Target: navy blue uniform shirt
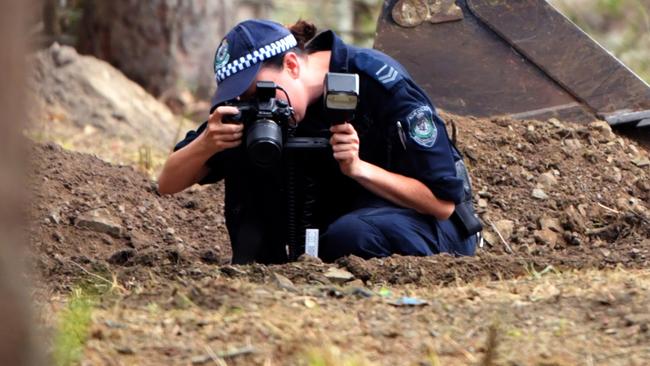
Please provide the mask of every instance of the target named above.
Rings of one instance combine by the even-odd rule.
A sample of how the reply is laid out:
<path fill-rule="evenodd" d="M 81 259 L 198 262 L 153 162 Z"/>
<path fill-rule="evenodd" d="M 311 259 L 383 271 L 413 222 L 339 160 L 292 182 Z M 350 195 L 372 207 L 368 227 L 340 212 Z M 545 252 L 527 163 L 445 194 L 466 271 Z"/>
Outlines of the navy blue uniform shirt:
<path fill-rule="evenodd" d="M 455 163 L 460 157 L 449 140 L 444 123 L 437 114 L 433 105 L 423 90 L 415 84 L 406 70 L 394 59 L 376 50 L 346 45 L 333 31 L 325 31 L 314 38 L 307 46 L 310 51 L 331 50 L 330 72 L 359 73 L 360 83 L 359 103 L 352 124 L 360 137 L 360 158 L 390 171 L 417 179 L 426 185 L 437 198 L 458 203 L 463 199 L 463 180 L 456 177 Z M 238 211 L 248 206 L 265 211 L 273 217 L 272 210 L 283 204 L 277 188 L 281 180 L 280 174 L 270 175 L 266 172 L 257 171 L 247 160 L 243 144 L 236 148 L 217 153 L 205 163 L 210 167 L 210 173 L 199 183 L 206 184 L 226 178 L 226 219 L 232 221 L 228 226 L 235 223 Z M 341 215 L 360 206 L 362 201 L 374 196 L 356 183 L 342 174 L 330 151 L 314 159 L 313 164 L 319 167 L 322 188 L 321 207 L 324 211 L 322 222 L 324 226 Z M 322 101 L 309 106 L 305 118 L 298 126 L 297 136 L 329 137 L 330 121 L 324 120 Z M 196 138 L 205 128 L 206 122 L 195 131 L 190 131 L 184 139 L 176 145 L 175 150 L 182 148 Z"/>

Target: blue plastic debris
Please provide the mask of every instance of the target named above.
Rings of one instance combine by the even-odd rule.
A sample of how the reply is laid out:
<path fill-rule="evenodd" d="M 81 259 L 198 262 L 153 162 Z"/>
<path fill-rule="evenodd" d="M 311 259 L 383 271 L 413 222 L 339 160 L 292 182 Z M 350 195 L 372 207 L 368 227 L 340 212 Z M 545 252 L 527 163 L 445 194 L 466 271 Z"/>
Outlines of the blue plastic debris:
<path fill-rule="evenodd" d="M 421 306 L 428 305 L 428 301 L 413 297 L 402 297 L 388 303 L 395 306 Z"/>

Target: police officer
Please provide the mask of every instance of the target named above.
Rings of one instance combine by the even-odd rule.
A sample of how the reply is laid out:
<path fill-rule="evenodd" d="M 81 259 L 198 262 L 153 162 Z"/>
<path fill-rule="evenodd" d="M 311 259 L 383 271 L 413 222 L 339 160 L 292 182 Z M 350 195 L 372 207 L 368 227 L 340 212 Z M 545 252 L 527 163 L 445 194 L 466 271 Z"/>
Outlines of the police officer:
<path fill-rule="evenodd" d="M 209 120 L 179 142 L 167 161 L 159 178 L 159 191 L 164 194 L 178 192 L 197 182 L 203 184 L 225 179 L 226 195 L 225 201 L 226 221 L 233 250 L 233 263 L 262 262 L 270 263 L 286 261 L 282 222 L 277 210 L 284 205 L 278 191 L 278 175 L 255 169 L 247 160 L 242 145 L 243 125 L 223 123 L 223 116 L 237 113 L 236 107 L 221 105 L 236 98 L 245 99 L 255 94 L 255 81 L 273 81 L 286 92 L 278 91 L 277 98 L 287 100 L 293 108 L 298 133 L 306 136 L 327 133 L 332 148 L 326 158 L 313 160 L 321 168 L 323 214 L 320 256 L 327 262 L 352 253 L 364 258 L 388 256 L 394 253 L 405 255 L 428 255 L 445 252 L 461 255 L 474 255 L 476 238 L 463 232 L 450 217 L 463 198 L 463 180 L 457 176 L 456 163 L 460 157 L 447 135 L 445 127 L 425 93 L 415 84 L 406 70 L 392 58 L 378 51 L 346 45 L 333 31 L 325 31 L 314 37 L 317 28 L 302 20 L 288 29 L 274 22 L 263 20 L 248 20 L 237 25 L 223 39 L 216 53 L 214 66 L 218 86 Z M 327 72 L 358 73 L 360 80 L 360 100 L 353 119 L 348 123 L 332 125 L 323 116 L 322 100 L 324 77 Z"/>

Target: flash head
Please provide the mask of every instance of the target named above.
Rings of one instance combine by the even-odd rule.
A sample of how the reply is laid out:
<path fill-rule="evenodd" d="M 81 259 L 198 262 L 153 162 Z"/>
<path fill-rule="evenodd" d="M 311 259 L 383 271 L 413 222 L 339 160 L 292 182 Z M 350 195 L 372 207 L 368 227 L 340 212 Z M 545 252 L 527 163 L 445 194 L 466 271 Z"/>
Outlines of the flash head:
<path fill-rule="evenodd" d="M 341 123 L 351 119 L 354 111 L 357 107 L 359 99 L 359 78 L 358 74 L 338 73 L 328 72 L 325 77 L 324 86 L 324 103 L 325 107 L 333 119 L 331 123 Z"/>

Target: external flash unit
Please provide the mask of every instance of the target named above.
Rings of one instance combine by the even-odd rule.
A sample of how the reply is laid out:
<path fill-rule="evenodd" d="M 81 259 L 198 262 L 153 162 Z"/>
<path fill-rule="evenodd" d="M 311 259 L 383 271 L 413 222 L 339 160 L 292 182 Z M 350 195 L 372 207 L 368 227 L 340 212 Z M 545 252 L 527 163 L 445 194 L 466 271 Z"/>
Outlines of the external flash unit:
<path fill-rule="evenodd" d="M 358 104 L 359 96 L 359 74 L 337 73 L 330 72 L 326 74 L 324 84 L 324 103 L 328 116 L 333 124 L 339 124 L 353 119 L 355 110 Z"/>

